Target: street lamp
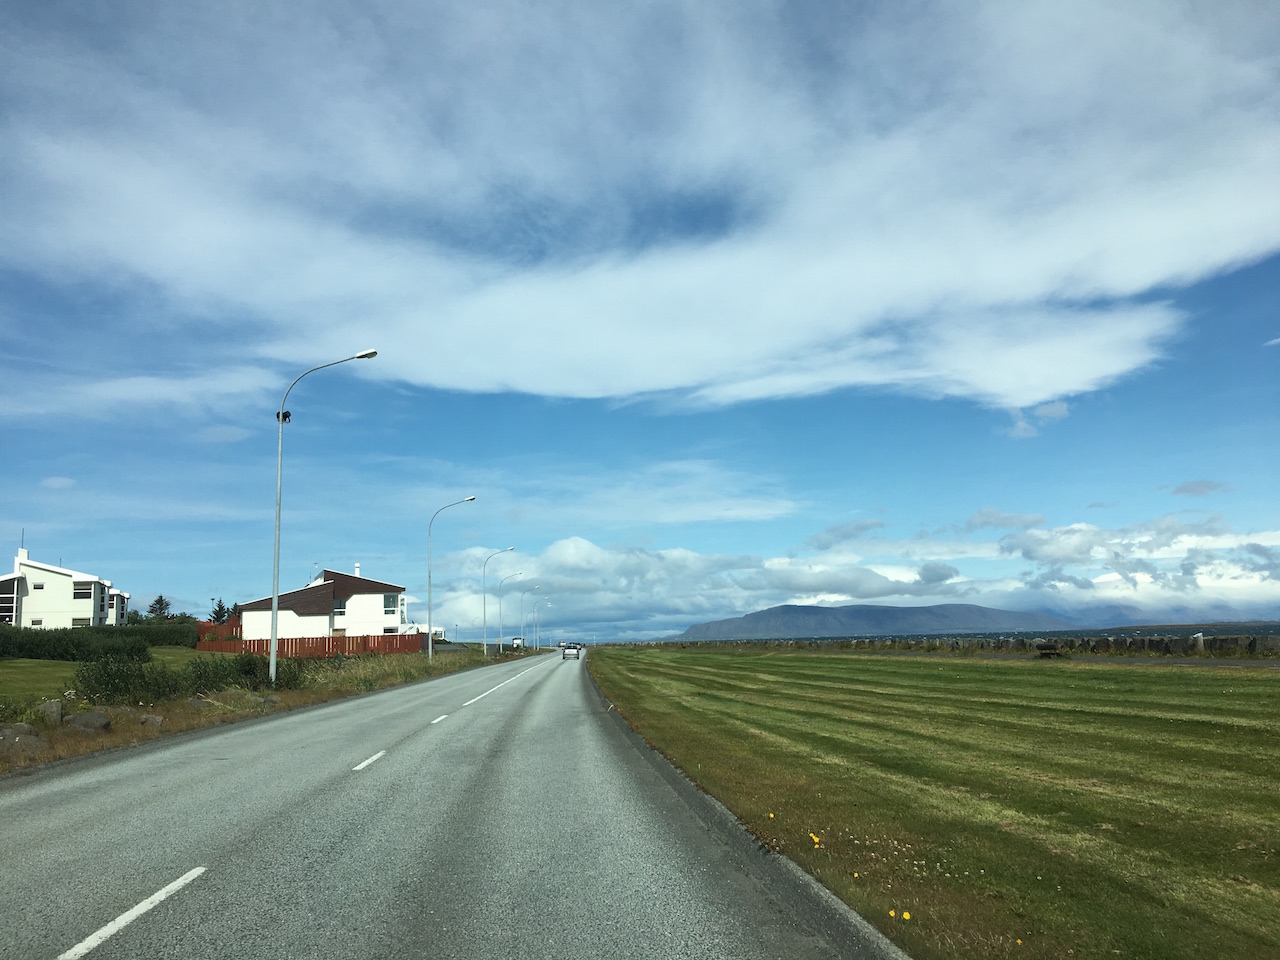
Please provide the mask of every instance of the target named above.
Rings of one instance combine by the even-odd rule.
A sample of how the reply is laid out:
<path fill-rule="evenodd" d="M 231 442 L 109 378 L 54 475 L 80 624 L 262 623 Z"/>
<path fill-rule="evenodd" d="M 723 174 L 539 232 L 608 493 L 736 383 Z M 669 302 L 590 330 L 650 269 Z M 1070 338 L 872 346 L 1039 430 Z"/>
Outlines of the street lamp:
<path fill-rule="evenodd" d="M 486 583 L 487 563 L 494 557 L 506 552 L 513 551 L 515 546 L 512 546 L 496 552 L 487 557 L 482 566 L 482 602 L 484 621 L 484 635 L 482 651 L 487 657 L 487 594 Z"/>
<path fill-rule="evenodd" d="M 447 504 L 436 511 L 429 522 L 428 541 L 428 645 L 429 663 L 433 658 L 433 650 L 434 644 L 432 616 L 432 548 L 431 544 L 432 526 L 437 515 L 445 509 L 476 500 L 475 496 L 470 496 L 461 500 Z"/>
<path fill-rule="evenodd" d="M 540 589 L 540 585 L 535 585 L 521 593 L 520 603 L 521 638 L 523 643 L 527 648 L 527 640 L 525 636 L 525 619 L 523 609 L 523 604 L 524 596 L 528 593 Z"/>
<path fill-rule="evenodd" d="M 280 536 L 281 516 L 283 425 L 290 420 L 290 413 L 283 408 L 288 395 L 301 379 L 313 372 L 353 360 L 377 357 L 377 350 L 368 349 L 346 358 L 317 366 L 307 370 L 293 381 L 285 392 L 276 416 L 278 423 L 278 444 L 273 573 L 273 585 L 269 655 L 269 678 L 274 687 L 276 676 L 278 633 Z"/>
<path fill-rule="evenodd" d="M 506 577 L 500 582 L 498 590 L 499 596 L 499 635 L 498 639 L 499 649 L 499 655 L 502 651 L 503 617 L 502 616 L 502 602 L 503 596 L 502 592 L 502 587 L 507 580 L 522 576 L 522 572 L 517 573 Z"/>
<path fill-rule="evenodd" d="M 548 607 L 551 605 L 549 596 L 538 600 L 533 606 L 532 612 L 535 617 L 536 630 L 535 637 L 535 649 L 540 649 L 540 617 L 538 607 L 545 603 Z"/>

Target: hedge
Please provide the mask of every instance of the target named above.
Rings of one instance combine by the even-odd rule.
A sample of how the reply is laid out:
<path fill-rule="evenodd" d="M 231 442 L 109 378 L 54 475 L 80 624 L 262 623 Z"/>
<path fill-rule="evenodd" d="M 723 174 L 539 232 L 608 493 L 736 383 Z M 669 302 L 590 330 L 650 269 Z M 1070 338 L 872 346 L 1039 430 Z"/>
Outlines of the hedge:
<path fill-rule="evenodd" d="M 17 658 L 83 661 L 111 656 L 117 659 L 145 661 L 151 660 L 149 647 L 163 645 L 195 647 L 198 637 L 195 620 L 175 620 L 114 627 L 102 626 L 49 629 L 21 628 L 0 624 L 0 658 Z"/>
<path fill-rule="evenodd" d="M 269 677 L 269 660 L 265 657 L 252 654 L 240 654 L 232 657 L 196 657 L 175 670 L 162 662 L 143 662 L 110 658 L 80 663 L 76 671 L 76 689 L 80 696 L 96 703 L 109 704 L 148 702 L 207 693 L 231 687 L 253 690 L 273 689 Z M 298 660 L 278 659 L 275 689 L 296 689 L 302 685 L 303 671 Z"/>
<path fill-rule="evenodd" d="M 150 646 L 145 639 L 137 635 L 124 632 L 126 628 L 92 628 L 36 629 L 0 625 L 0 658 L 21 658 L 45 660 L 87 661 L 111 657 L 116 659 L 145 662 L 151 659 Z"/>

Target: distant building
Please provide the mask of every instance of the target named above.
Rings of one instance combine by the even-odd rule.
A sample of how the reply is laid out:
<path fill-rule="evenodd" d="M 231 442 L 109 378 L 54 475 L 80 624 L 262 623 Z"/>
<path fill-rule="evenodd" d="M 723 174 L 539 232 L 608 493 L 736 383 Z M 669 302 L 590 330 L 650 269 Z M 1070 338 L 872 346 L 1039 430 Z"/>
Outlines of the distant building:
<path fill-rule="evenodd" d="M 279 594 L 278 638 L 295 638 L 351 635 L 360 636 L 417 632 L 417 628 L 407 624 L 404 587 L 360 577 L 357 563 L 356 576 L 327 570 L 304 588 Z M 268 597 L 240 605 L 242 638 L 246 640 L 269 639 L 272 598 Z"/>
<path fill-rule="evenodd" d="M 0 622 L 16 626 L 49 629 L 88 626 L 119 626 L 125 623 L 130 595 L 113 587 L 111 581 L 89 574 L 31 560 L 26 549 L 20 549 L 14 563 L 14 573 L 0 577 Z"/>

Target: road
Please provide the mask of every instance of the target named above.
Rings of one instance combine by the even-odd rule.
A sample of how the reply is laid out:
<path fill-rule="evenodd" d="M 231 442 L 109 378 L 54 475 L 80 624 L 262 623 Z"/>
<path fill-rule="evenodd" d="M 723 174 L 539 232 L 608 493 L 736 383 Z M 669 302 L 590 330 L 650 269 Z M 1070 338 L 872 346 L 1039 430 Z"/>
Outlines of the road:
<path fill-rule="evenodd" d="M 0 781 L 0 957 L 7 958 L 343 958 L 782 958 L 889 957 L 893 950 L 780 858 L 758 849 L 724 813 L 639 742 L 595 690 L 582 662 L 549 656 L 488 667 L 416 685 L 66 763 Z"/>

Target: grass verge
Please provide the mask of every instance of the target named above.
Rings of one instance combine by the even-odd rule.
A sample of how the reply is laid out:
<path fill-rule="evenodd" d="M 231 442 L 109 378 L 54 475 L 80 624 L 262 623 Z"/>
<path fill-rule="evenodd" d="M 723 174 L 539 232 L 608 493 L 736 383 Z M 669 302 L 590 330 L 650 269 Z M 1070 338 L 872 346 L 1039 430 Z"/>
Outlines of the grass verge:
<path fill-rule="evenodd" d="M 163 701 L 94 706 L 84 701 L 63 700 L 64 713 L 103 709 L 111 719 L 110 730 L 85 734 L 68 725 L 54 726 L 34 709 L 39 700 L 59 699 L 74 681 L 76 663 L 61 661 L 31 661 L 46 666 L 48 674 L 41 679 L 21 660 L 0 660 L 0 689 L 14 689 L 14 693 L 0 695 L 0 723 L 18 721 L 37 727 L 36 749 L 19 749 L 0 744 L 0 774 L 116 747 L 128 746 L 184 731 L 227 723 L 280 710 L 291 709 L 452 673 L 496 661 L 461 645 L 430 660 L 420 654 L 377 655 L 304 661 L 302 688 L 267 694 L 232 688 L 194 697 L 180 697 Z M 155 659 L 178 669 L 198 655 L 185 648 L 152 648 Z M 143 717 L 162 717 L 160 724 Z"/>
<path fill-rule="evenodd" d="M 1113 958 L 1280 957 L 1280 671 L 1231 668 L 884 656 L 862 653 L 656 648 L 593 649 L 589 667 L 604 692 L 633 726 L 701 786 L 726 804 L 762 842 L 792 858 L 918 960 L 948 957 Z"/>

